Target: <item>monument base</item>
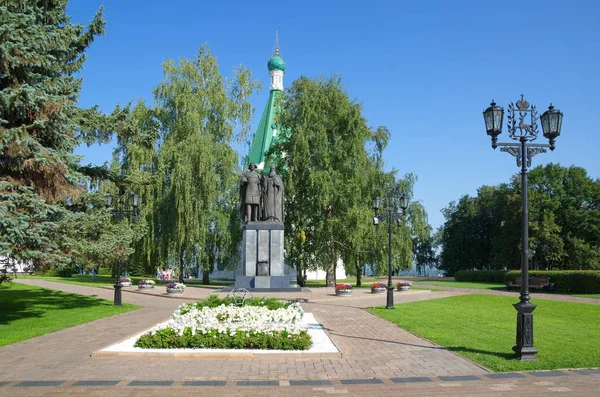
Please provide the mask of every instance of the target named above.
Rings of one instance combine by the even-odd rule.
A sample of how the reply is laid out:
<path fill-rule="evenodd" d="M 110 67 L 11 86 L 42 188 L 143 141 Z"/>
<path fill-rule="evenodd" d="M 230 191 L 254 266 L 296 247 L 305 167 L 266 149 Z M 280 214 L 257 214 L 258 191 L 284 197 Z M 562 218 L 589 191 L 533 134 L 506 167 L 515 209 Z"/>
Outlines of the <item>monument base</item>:
<path fill-rule="evenodd" d="M 291 289 L 290 276 L 236 276 L 236 282 L 233 288 L 244 288 L 249 290 L 254 289 Z"/>
<path fill-rule="evenodd" d="M 301 291 L 297 287 L 295 273 L 290 275 L 290 268 L 284 264 L 283 244 L 284 240 L 284 227 L 282 223 L 262 222 L 251 222 L 243 226 L 242 261 L 233 288 L 244 288 L 255 292 L 282 291 Z"/>

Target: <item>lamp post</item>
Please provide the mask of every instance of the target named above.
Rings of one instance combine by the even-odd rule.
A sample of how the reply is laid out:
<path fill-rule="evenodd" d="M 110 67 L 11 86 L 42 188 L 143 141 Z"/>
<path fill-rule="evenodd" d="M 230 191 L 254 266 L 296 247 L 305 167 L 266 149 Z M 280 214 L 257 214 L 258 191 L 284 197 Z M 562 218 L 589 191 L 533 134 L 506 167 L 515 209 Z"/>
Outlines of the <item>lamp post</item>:
<path fill-rule="evenodd" d="M 132 190 L 128 195 L 122 186 L 119 190 L 119 194 L 115 203 L 114 204 L 112 195 L 107 194 L 105 205 L 108 207 L 113 207 L 113 215 L 117 222 L 121 222 L 125 216 L 131 216 L 131 221 L 136 224 L 139 219 L 139 195 Z M 122 285 L 120 281 L 121 275 L 121 260 L 117 260 L 117 269 L 116 282 L 114 286 L 114 305 L 119 307 L 122 303 Z"/>
<path fill-rule="evenodd" d="M 408 206 L 408 199 L 403 193 L 400 198 L 399 203 L 402 213 L 395 212 L 393 211 L 394 203 L 393 192 L 389 192 L 387 201 L 388 209 L 387 214 L 385 211 L 378 213 L 380 206 L 380 199 L 377 195 L 373 200 L 373 207 L 375 214 L 373 221 L 374 226 L 378 226 L 380 219 L 387 220 L 388 224 L 388 274 L 387 297 L 387 302 L 386 309 L 394 309 L 393 292 L 394 288 L 392 284 L 392 223 L 395 218 L 399 227 L 401 223 L 401 217 L 403 217 Z"/>
<path fill-rule="evenodd" d="M 492 148 L 501 147 L 501 151 L 506 152 L 516 157 L 517 166 L 521 167 L 522 202 L 521 243 L 522 247 L 521 264 L 521 276 L 522 282 L 519 303 L 513 305 L 517 311 L 517 321 L 516 344 L 513 348 L 517 357 L 524 361 L 529 360 L 538 360 L 535 356 L 537 352 L 533 345 L 533 312 L 536 306 L 530 302 L 528 269 L 529 265 L 528 228 L 528 200 L 527 173 L 533 156 L 546 152 L 546 148 L 555 150 L 555 140 L 560 134 L 562 124 L 563 114 L 551 105 L 539 118 L 541 122 L 544 137 L 549 140 L 549 144 L 542 144 L 530 143 L 537 138 L 538 132 L 536 107 L 528 103 L 521 94 L 521 99 L 514 103 L 509 104 L 507 118 L 509 137 L 519 143 L 498 143 L 497 138 L 502 131 L 504 109 L 496 104 L 493 100 L 490 106 L 483 113 L 487 135 L 491 136 L 492 142 Z M 529 116 L 529 120 L 525 119 Z"/>

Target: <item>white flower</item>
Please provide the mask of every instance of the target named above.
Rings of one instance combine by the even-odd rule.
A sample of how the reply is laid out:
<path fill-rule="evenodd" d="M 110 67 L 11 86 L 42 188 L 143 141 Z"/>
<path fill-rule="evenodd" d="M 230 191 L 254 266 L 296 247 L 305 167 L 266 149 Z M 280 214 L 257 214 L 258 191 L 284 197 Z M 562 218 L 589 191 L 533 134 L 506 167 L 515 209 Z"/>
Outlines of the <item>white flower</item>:
<path fill-rule="evenodd" d="M 183 335 L 185 329 L 189 328 L 193 336 L 198 332 L 205 334 L 213 330 L 219 333 L 234 336 L 238 330 L 245 332 L 248 337 L 250 332 L 272 335 L 279 332 L 285 331 L 291 334 L 298 334 L 305 328 L 298 324 L 304 313 L 299 304 L 293 304 L 285 308 L 270 310 L 263 306 L 228 306 L 224 305 L 214 308 L 205 307 L 198 309 L 194 304 L 182 304 L 173 314 L 170 320 L 151 329 L 148 333 L 153 334 L 159 330 L 171 328 L 179 335 Z"/>

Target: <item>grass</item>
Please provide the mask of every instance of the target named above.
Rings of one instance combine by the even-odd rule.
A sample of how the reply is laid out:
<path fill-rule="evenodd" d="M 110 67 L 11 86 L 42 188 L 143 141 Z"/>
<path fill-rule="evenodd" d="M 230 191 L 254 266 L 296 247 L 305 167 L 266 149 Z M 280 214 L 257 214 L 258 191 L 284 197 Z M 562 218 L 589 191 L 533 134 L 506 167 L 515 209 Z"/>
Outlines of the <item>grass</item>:
<path fill-rule="evenodd" d="M 24 276 L 18 276 L 25 278 L 39 279 L 47 281 L 64 283 L 69 284 L 92 287 L 97 286 L 112 286 L 115 282 L 115 278 L 110 276 L 102 275 L 98 275 L 94 278 L 88 274 L 73 274 L 72 277 L 36 276 L 38 275 Z M 200 284 L 201 279 L 194 279 L 192 281 L 185 279 L 186 286 L 197 287 L 220 288 L 234 283 L 234 280 L 218 279 L 210 279 L 210 285 Z M 144 276 L 135 277 L 131 277 L 133 286 L 137 286 L 138 281 L 142 279 L 151 279 L 156 281 L 157 285 L 171 281 L 178 281 L 176 280 L 162 281 L 152 277 L 142 277 Z"/>
<path fill-rule="evenodd" d="M 0 286 L 0 331 L 0 346 L 14 343 L 106 317 L 130 311 L 139 308 L 139 306 L 127 304 L 120 306 L 113 306 L 113 302 L 87 296 L 79 295 L 16 283 L 12 283 L 11 287 Z"/>
<path fill-rule="evenodd" d="M 110 286 L 114 285 L 116 279 L 114 277 L 102 275 L 98 275 L 94 278 L 88 274 L 80 275 L 82 274 L 75 274 L 71 277 L 40 276 L 35 275 L 27 276 L 18 276 L 24 278 L 39 279 L 47 281 L 64 283 L 69 284 L 84 286 Z M 135 286 L 139 280 L 144 277 L 139 277 L 137 278 L 131 278 Z"/>
<path fill-rule="evenodd" d="M 362 286 L 358 288 L 370 288 L 371 283 L 376 282 L 382 281 L 381 278 L 369 277 L 361 277 L 361 282 Z M 307 280 L 306 287 L 311 288 L 315 288 L 326 287 L 326 280 Z M 353 278 L 337 279 L 335 284 L 346 283 L 351 284 L 356 289 L 356 277 L 351 277 Z M 387 282 L 387 279 L 383 281 Z"/>
<path fill-rule="evenodd" d="M 465 288 L 473 289 L 496 290 L 506 290 L 506 284 L 487 282 L 470 282 L 448 281 L 413 281 L 413 286 L 421 284 L 446 287 Z"/>
<path fill-rule="evenodd" d="M 600 294 L 574 294 L 576 295 L 571 295 L 573 296 L 585 298 L 591 298 L 600 299 Z"/>
<path fill-rule="evenodd" d="M 514 297 L 473 294 L 397 305 L 395 310 L 387 310 L 382 307 L 368 309 L 373 313 L 490 369 L 498 372 L 530 370 L 546 370 L 564 368 L 581 368 L 600 367 L 600 346 L 597 342 L 600 323 L 600 305 L 543 300 L 534 300 L 538 306 L 534 313 L 534 345 L 539 351 L 536 362 L 521 362 L 515 358 L 512 347 L 515 343 L 516 327 L 516 310 L 511 306 L 516 302 Z"/>

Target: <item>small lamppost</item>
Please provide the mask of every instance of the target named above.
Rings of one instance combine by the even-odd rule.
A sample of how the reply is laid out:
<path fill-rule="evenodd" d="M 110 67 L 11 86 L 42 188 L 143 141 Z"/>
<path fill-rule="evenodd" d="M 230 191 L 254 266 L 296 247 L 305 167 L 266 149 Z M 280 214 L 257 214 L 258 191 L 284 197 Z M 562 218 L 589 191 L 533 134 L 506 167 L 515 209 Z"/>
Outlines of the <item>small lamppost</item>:
<path fill-rule="evenodd" d="M 492 138 L 492 149 L 501 146 L 501 151 L 506 152 L 516 157 L 517 166 L 521 167 L 522 202 L 521 271 L 522 284 L 519 303 L 513 305 L 517 311 L 517 325 L 516 344 L 513 348 L 517 357 L 523 360 L 538 360 L 535 356 L 537 352 L 533 345 L 533 312 L 537 305 L 530 303 L 528 270 L 529 266 L 528 227 L 528 203 L 527 170 L 531 165 L 532 156 L 546 152 L 546 147 L 553 151 L 555 147 L 555 140 L 560 134 L 562 124 L 563 114 L 551 105 L 539 118 L 541 122 L 544 136 L 549 140 L 549 144 L 542 144 L 530 143 L 537 138 L 538 132 L 536 107 L 528 103 L 521 94 L 521 99 L 514 104 L 510 103 L 508 107 L 509 112 L 507 117 L 509 137 L 520 143 L 497 143 L 497 137 L 502 131 L 502 126 L 504 110 L 492 100 L 491 104 L 483 113 L 487 134 Z M 529 120 L 525 119 L 529 116 Z"/>
<path fill-rule="evenodd" d="M 388 274 L 387 297 L 387 302 L 386 309 L 394 309 L 393 292 L 394 288 L 392 284 L 392 223 L 395 218 L 399 227 L 401 224 L 401 218 L 404 217 L 406 209 L 408 208 L 408 198 L 403 194 L 400 196 L 399 205 L 402 210 L 402 213 L 394 212 L 394 208 L 395 201 L 393 197 L 393 191 L 388 194 L 387 204 L 388 208 L 387 214 L 386 212 L 377 213 L 380 207 L 380 199 L 377 195 L 373 200 L 373 208 L 375 212 L 375 215 L 373 219 L 373 225 L 378 226 L 381 219 L 382 220 L 388 220 Z"/>
<path fill-rule="evenodd" d="M 107 194 L 105 203 L 106 207 L 113 207 L 113 215 L 117 222 L 121 222 L 125 216 L 131 217 L 132 223 L 137 223 L 139 219 L 139 202 L 140 198 L 139 195 L 132 190 L 127 195 L 124 188 L 119 188 L 119 195 L 115 203 L 113 203 L 113 198 L 111 194 Z M 122 303 L 122 285 L 120 280 L 121 276 L 121 260 L 117 260 L 117 269 L 116 282 L 114 286 L 114 305 L 119 307 Z"/>

